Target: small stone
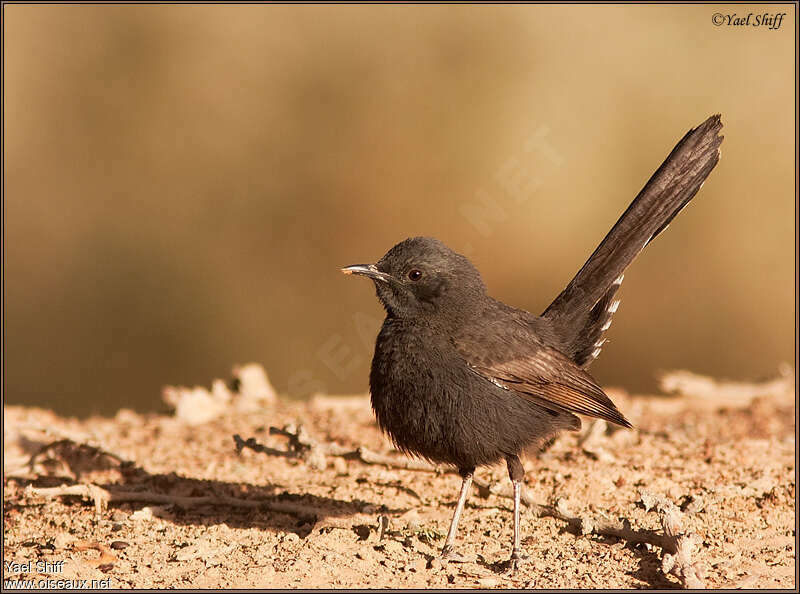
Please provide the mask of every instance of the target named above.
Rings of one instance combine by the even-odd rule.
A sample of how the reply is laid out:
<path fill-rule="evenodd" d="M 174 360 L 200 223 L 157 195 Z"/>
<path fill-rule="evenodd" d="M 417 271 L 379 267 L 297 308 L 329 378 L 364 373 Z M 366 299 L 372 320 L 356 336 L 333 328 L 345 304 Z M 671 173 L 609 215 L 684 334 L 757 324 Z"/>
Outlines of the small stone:
<path fill-rule="evenodd" d="M 114 511 L 111 518 L 113 522 L 121 523 L 126 521 L 127 519 L 127 514 L 119 510 L 115 510 L 117 511 Z"/>
<path fill-rule="evenodd" d="M 113 541 L 110 545 L 111 549 L 119 550 L 127 548 L 130 544 L 124 541 Z"/>
<path fill-rule="evenodd" d="M 429 566 L 432 571 L 436 571 L 441 570 L 444 566 L 443 562 L 442 561 L 439 557 L 434 557 L 430 562 Z"/>
<path fill-rule="evenodd" d="M 420 526 L 419 515 L 416 509 L 412 508 L 412 509 L 400 516 L 400 520 L 405 521 L 405 528 L 410 531 L 417 531 Z"/>
<path fill-rule="evenodd" d="M 494 578 L 482 578 L 478 580 L 478 584 L 483 588 L 493 588 L 497 586 L 498 580 Z"/>
<path fill-rule="evenodd" d="M 384 536 L 388 530 L 390 525 L 390 518 L 385 515 L 379 515 L 377 520 L 378 538 L 379 540 L 383 540 Z"/>
<path fill-rule="evenodd" d="M 299 541 L 301 537 L 295 533 L 291 532 L 286 534 L 283 538 L 283 541 L 287 543 L 295 543 Z"/>
<path fill-rule="evenodd" d="M 359 540 L 366 540 L 369 538 L 371 531 L 370 526 L 366 525 L 358 525 L 353 527 L 354 531 L 359 538 Z"/>
<path fill-rule="evenodd" d="M 687 500 L 681 508 L 684 512 L 691 514 L 702 512 L 704 510 L 705 506 L 703 499 L 699 496 L 689 496 Z"/>
<path fill-rule="evenodd" d="M 60 533 L 56 535 L 53 543 L 56 549 L 64 550 L 74 539 L 74 537 L 68 534 L 64 533 Z"/>
<path fill-rule="evenodd" d="M 356 557 L 360 559 L 365 561 L 372 562 L 376 561 L 376 555 L 372 547 L 365 547 L 356 553 Z"/>
<path fill-rule="evenodd" d="M 339 457 L 334 457 L 332 464 L 333 468 L 339 476 L 345 476 L 349 474 L 349 468 L 347 462 L 343 458 Z"/>
<path fill-rule="evenodd" d="M 402 544 L 396 540 L 392 539 L 384 539 L 382 549 L 388 556 L 401 557 L 405 552 Z"/>
<path fill-rule="evenodd" d="M 148 521 L 153 520 L 155 516 L 151 507 L 147 506 L 131 514 L 131 519 L 135 521 Z"/>
<path fill-rule="evenodd" d="M 306 463 L 312 468 L 319 471 L 324 470 L 327 465 L 327 460 L 324 453 L 320 447 L 312 447 L 306 458 Z"/>

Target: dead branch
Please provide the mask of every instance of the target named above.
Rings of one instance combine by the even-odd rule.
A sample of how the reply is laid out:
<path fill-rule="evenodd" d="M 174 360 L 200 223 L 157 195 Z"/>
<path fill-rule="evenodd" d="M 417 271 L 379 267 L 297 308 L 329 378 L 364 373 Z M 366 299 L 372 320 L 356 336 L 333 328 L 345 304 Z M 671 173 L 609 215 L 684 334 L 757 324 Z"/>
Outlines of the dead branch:
<path fill-rule="evenodd" d="M 537 504 L 532 505 L 534 513 L 541 517 L 551 517 L 565 522 L 575 531 L 585 536 L 594 535 L 618 538 L 634 544 L 649 544 L 670 551 L 674 551 L 674 540 L 654 530 L 634 530 L 627 519 L 615 520 L 608 518 L 592 518 L 573 515 L 569 510 L 565 501 L 559 498 L 552 506 Z"/>
<path fill-rule="evenodd" d="M 252 437 L 245 440 L 241 438 L 237 433 L 233 437 L 235 442 L 237 453 L 239 453 L 244 449 L 250 449 L 256 452 L 274 456 L 290 458 L 298 458 L 302 456 L 298 453 L 290 450 L 280 450 L 273 448 L 271 448 L 259 443 Z"/>
<path fill-rule="evenodd" d="M 690 589 L 704 589 L 705 585 L 702 576 L 702 570 L 693 556 L 699 540 L 696 534 L 682 532 L 682 514 L 670 500 L 662 497 L 656 499 L 655 504 L 662 526 L 667 537 L 674 540 L 674 553 L 665 549 L 662 558 L 662 571 L 666 574 L 671 574 L 678 578 L 684 587 Z"/>
<path fill-rule="evenodd" d="M 309 435 L 302 426 L 287 425 L 283 428 L 269 427 L 270 435 L 280 435 L 289 438 L 289 449 L 280 450 L 259 444 L 253 437 L 245 440 L 237 434 L 233 436 L 238 454 L 244 449 L 275 456 L 308 460 L 315 454 L 320 455 L 322 463 L 318 461 L 315 467 L 319 469 L 325 468 L 324 456 L 339 457 L 372 465 L 380 465 L 403 470 L 434 472 L 438 474 L 458 474 L 455 468 L 434 465 L 422 460 L 405 457 L 397 457 L 374 452 L 362 446 L 353 450 L 334 443 L 320 444 Z M 513 494 L 510 488 L 494 485 L 475 477 L 472 482 L 480 497 L 487 498 L 492 494 L 502 498 L 513 499 Z M 521 500 L 528 507 L 537 506 L 524 491 Z"/>
<path fill-rule="evenodd" d="M 91 483 L 44 488 L 37 488 L 30 485 L 24 490 L 27 496 L 49 499 L 66 496 L 77 496 L 93 502 L 98 516 L 107 508 L 109 503 L 133 502 L 166 505 L 175 505 L 182 508 L 188 508 L 200 506 L 235 507 L 257 509 L 305 517 L 314 515 L 314 511 L 306 506 L 289 502 L 269 502 L 225 496 L 185 496 L 157 493 L 146 491 L 132 491 L 110 490 Z"/>
<path fill-rule="evenodd" d="M 269 435 L 280 435 L 289 438 L 287 450 L 280 450 L 259 444 L 253 437 L 245 440 L 237 434 L 233 436 L 238 454 L 244 449 L 250 449 L 257 452 L 275 456 L 290 458 L 299 458 L 311 463 L 313 467 L 319 470 L 324 469 L 327 464 L 324 458 L 328 456 L 356 460 L 366 464 L 383 465 L 394 468 L 417 471 L 428 471 L 440 473 L 448 471 L 421 460 L 406 458 L 398 458 L 377 453 L 363 447 L 354 449 L 345 448 L 336 443 L 320 444 L 309 435 L 303 426 L 287 425 L 283 428 L 269 427 Z"/>
<path fill-rule="evenodd" d="M 693 556 L 699 539 L 696 535 L 681 533 L 681 513 L 673 503 L 665 498 L 642 493 L 642 502 L 647 510 L 655 508 L 660 517 L 663 533 L 653 530 L 635 530 L 627 519 L 615 520 L 607 518 L 594 519 L 572 515 L 563 500 L 557 500 L 553 506 L 533 505 L 536 515 L 552 517 L 568 523 L 572 529 L 585 536 L 592 535 L 613 537 L 637 544 L 648 544 L 662 549 L 662 571 L 678 578 L 685 589 L 701 589 L 705 588 L 701 570 Z"/>

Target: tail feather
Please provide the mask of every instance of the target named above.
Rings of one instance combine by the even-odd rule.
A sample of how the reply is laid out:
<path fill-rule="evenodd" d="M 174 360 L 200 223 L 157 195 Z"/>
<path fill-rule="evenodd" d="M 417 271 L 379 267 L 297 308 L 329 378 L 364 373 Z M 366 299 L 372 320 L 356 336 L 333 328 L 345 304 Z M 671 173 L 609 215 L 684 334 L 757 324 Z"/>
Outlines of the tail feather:
<path fill-rule="evenodd" d="M 689 131 L 678 143 L 569 284 L 542 314 L 559 329 L 558 335 L 564 338 L 564 352 L 580 365 L 586 367 L 594 360 L 602 346 L 601 335 L 607 329 L 616 308 L 612 304 L 624 271 L 648 243 L 661 233 L 695 195 L 719 160 L 722 137 L 718 135 L 722 127 L 720 115 L 714 115 L 697 127 Z"/>
<path fill-rule="evenodd" d="M 606 340 L 601 338 L 611 325 L 613 315 L 617 311 L 620 301 L 614 299 L 623 279 L 621 274 L 611 285 L 590 311 L 583 326 L 585 330 L 575 351 L 571 353 L 573 360 L 578 361 L 581 366 L 586 367 L 598 357 Z"/>

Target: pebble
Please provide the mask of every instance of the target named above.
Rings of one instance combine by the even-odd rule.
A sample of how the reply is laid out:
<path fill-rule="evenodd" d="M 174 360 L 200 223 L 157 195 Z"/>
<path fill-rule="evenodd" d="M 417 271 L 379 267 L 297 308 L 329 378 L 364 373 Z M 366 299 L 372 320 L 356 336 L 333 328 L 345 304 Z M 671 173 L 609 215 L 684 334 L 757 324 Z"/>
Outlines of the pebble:
<path fill-rule="evenodd" d="M 430 569 L 434 571 L 436 571 L 441 570 L 444 566 L 443 562 L 442 561 L 439 557 L 435 557 L 431 560 L 430 565 Z"/>
<path fill-rule="evenodd" d="M 405 522 L 405 526 L 407 530 L 413 531 L 417 531 L 420 526 L 420 522 L 419 515 L 416 509 L 412 509 L 400 516 L 400 519 Z"/>
<path fill-rule="evenodd" d="M 325 455 L 321 448 L 317 447 L 312 447 L 306 458 L 306 462 L 312 469 L 321 471 L 325 469 L 327 465 L 327 460 Z"/>
<path fill-rule="evenodd" d="M 411 564 L 411 570 L 419 573 L 423 572 L 426 568 L 427 563 L 424 558 L 419 558 Z"/>
<path fill-rule="evenodd" d="M 349 470 L 347 462 L 343 458 L 339 457 L 334 457 L 333 460 L 332 465 L 337 474 L 341 476 L 347 475 L 349 474 Z"/>
<path fill-rule="evenodd" d="M 366 525 L 356 525 L 353 529 L 356 534 L 359 538 L 359 540 L 366 540 L 369 538 L 371 531 L 370 526 Z"/>
<path fill-rule="evenodd" d="M 111 518 L 113 522 L 121 523 L 127 520 L 127 514 L 119 510 L 115 510 L 117 511 L 114 511 Z"/>
<path fill-rule="evenodd" d="M 64 549 L 75 540 L 73 536 L 65 533 L 59 533 L 54 540 L 54 545 L 56 549 Z"/>
<path fill-rule="evenodd" d="M 383 541 L 382 549 L 389 555 L 394 556 L 398 556 L 403 554 L 404 550 L 403 545 L 399 542 L 393 539 L 387 539 Z"/>
<path fill-rule="evenodd" d="M 374 562 L 378 559 L 372 547 L 365 547 L 356 553 L 356 557 L 362 560 L 370 562 Z"/>
<path fill-rule="evenodd" d="M 478 584 L 483 588 L 492 588 L 498 585 L 498 580 L 494 578 L 482 578 L 478 580 Z"/>

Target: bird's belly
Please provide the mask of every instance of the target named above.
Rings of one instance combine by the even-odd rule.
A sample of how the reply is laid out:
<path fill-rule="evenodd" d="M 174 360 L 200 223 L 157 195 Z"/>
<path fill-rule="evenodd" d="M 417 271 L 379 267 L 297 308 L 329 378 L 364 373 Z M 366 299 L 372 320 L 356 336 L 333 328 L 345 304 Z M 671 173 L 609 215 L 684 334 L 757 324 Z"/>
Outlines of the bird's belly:
<path fill-rule="evenodd" d="M 446 463 L 467 469 L 496 462 L 515 450 L 502 426 L 504 395 L 499 398 L 493 392 L 500 389 L 481 379 L 444 348 L 436 348 L 435 342 L 422 340 L 412 337 L 395 337 L 390 341 L 378 341 L 370 377 L 371 401 L 379 426 L 385 431 L 400 450 L 439 463 Z"/>
<path fill-rule="evenodd" d="M 387 433 L 398 448 L 406 453 L 419 456 L 438 463 L 446 463 L 470 467 L 470 447 L 468 432 L 464 431 L 461 409 L 468 393 L 455 386 L 445 384 L 446 380 L 433 369 L 421 369 L 411 372 L 405 368 L 402 373 L 388 375 L 384 381 L 375 383 L 371 389 L 371 401 L 379 426 Z"/>

